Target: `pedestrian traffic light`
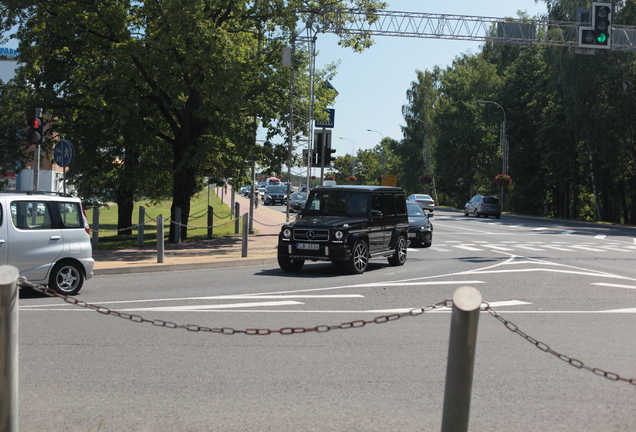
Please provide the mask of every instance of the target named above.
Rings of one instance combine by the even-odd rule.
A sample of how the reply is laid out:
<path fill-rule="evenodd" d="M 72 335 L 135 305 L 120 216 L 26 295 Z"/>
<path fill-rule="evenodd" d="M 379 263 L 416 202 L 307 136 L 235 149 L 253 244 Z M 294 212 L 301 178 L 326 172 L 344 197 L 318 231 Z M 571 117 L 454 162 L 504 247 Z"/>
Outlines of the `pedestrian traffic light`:
<path fill-rule="evenodd" d="M 591 26 L 583 26 L 579 27 L 578 40 L 578 48 L 611 49 L 611 33 L 612 11 L 612 3 L 604 3 L 592 2 Z"/>
<path fill-rule="evenodd" d="M 42 140 L 43 132 L 43 119 L 40 117 L 33 117 L 28 120 L 27 141 L 32 144 L 40 144 Z"/>

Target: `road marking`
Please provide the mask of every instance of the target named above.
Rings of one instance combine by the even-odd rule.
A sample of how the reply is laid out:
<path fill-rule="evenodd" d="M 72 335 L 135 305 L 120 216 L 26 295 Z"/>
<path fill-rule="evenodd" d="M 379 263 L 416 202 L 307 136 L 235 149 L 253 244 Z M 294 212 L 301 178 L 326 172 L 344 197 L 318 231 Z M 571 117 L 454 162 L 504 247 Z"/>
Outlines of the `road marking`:
<path fill-rule="evenodd" d="M 591 285 L 604 286 L 609 287 L 622 288 L 631 289 L 635 289 L 636 291 L 636 286 L 630 285 L 613 284 L 609 283 L 591 283 Z"/>
<path fill-rule="evenodd" d="M 502 246 L 494 245 L 484 245 L 487 247 L 500 250 L 511 251 L 515 249 L 507 248 Z"/>
<path fill-rule="evenodd" d="M 572 250 L 563 247 L 550 245 L 543 245 L 543 247 L 544 247 L 557 250 L 562 251 L 572 252 Z"/>
<path fill-rule="evenodd" d="M 589 246 L 581 245 L 572 245 L 571 247 L 583 250 L 595 252 L 606 252 L 606 250 L 602 249 L 594 248 Z"/>
<path fill-rule="evenodd" d="M 533 247 L 524 245 L 516 245 L 517 248 L 526 249 L 526 250 L 535 251 L 545 251 L 542 249 Z"/>
<path fill-rule="evenodd" d="M 453 247 L 454 247 L 470 251 L 482 251 L 483 249 L 476 248 L 466 245 L 453 245 Z"/>
<path fill-rule="evenodd" d="M 530 305 L 531 303 L 515 300 L 510 301 L 490 302 L 489 301 L 489 305 L 493 308 L 498 307 L 513 306 L 526 305 Z M 399 308 L 395 309 L 386 309 L 370 310 L 366 312 L 373 313 L 380 313 L 384 314 L 399 313 L 406 313 L 412 310 L 418 308 Z M 452 311 L 452 307 L 443 306 L 432 310 L 426 313 L 433 312 L 448 312 Z"/>
<path fill-rule="evenodd" d="M 222 304 L 208 305 L 197 305 L 171 306 L 159 307 L 137 308 L 120 309 L 117 311 L 126 312 L 139 312 L 143 311 L 164 312 L 182 312 L 205 311 L 244 307 L 251 308 L 253 307 L 278 306 L 301 305 L 305 303 L 294 301 L 281 301 L 277 302 L 267 302 L 245 303 Z"/>
<path fill-rule="evenodd" d="M 566 235 L 568 235 L 573 233 L 576 231 L 568 230 L 566 231 L 561 232 L 561 234 Z"/>
<path fill-rule="evenodd" d="M 605 235 L 599 234 L 594 237 L 597 239 L 604 239 L 608 236 Z"/>

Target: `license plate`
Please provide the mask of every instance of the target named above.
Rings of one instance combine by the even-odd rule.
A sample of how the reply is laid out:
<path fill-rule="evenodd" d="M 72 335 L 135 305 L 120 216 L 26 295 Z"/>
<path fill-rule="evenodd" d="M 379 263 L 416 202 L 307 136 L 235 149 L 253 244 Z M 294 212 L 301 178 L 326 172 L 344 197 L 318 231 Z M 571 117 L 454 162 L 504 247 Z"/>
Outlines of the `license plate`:
<path fill-rule="evenodd" d="M 417 236 L 417 233 L 409 233 L 408 236 L 409 238 L 413 238 Z"/>
<path fill-rule="evenodd" d="M 297 249 L 308 250 L 319 250 L 319 244 L 309 243 L 297 243 L 296 245 Z"/>

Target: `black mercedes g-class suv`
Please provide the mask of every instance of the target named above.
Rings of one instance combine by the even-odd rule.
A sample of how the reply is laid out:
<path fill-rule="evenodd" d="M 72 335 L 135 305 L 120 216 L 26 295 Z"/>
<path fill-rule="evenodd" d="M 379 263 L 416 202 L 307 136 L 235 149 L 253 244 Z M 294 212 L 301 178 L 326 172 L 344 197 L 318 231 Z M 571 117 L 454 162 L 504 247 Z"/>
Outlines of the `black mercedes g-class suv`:
<path fill-rule="evenodd" d="M 317 261 L 330 261 L 336 264 L 344 264 L 345 269 L 352 274 L 362 274 L 366 269 L 370 258 L 386 257 L 392 266 L 402 266 L 406 260 L 408 241 L 408 220 L 404 190 L 396 187 L 378 186 L 327 186 L 312 189 L 307 200 L 305 207 L 296 221 L 283 225 L 279 235 L 278 248 L 278 264 L 284 270 L 290 272 L 300 271 L 306 260 Z"/>

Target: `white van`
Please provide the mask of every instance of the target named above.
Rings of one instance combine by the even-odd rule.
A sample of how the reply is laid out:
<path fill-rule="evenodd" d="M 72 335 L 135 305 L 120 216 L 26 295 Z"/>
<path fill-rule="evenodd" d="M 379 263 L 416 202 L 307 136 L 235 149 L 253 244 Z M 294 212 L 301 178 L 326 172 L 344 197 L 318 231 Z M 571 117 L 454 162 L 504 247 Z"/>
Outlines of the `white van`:
<path fill-rule="evenodd" d="M 68 195 L 35 191 L 20 192 L 10 191 L 0 191 L 0 265 L 13 265 L 29 283 L 48 286 L 59 293 L 67 295 L 73 295 L 79 292 L 85 280 L 93 276 L 94 261 L 92 254 L 88 222 L 80 200 Z"/>

